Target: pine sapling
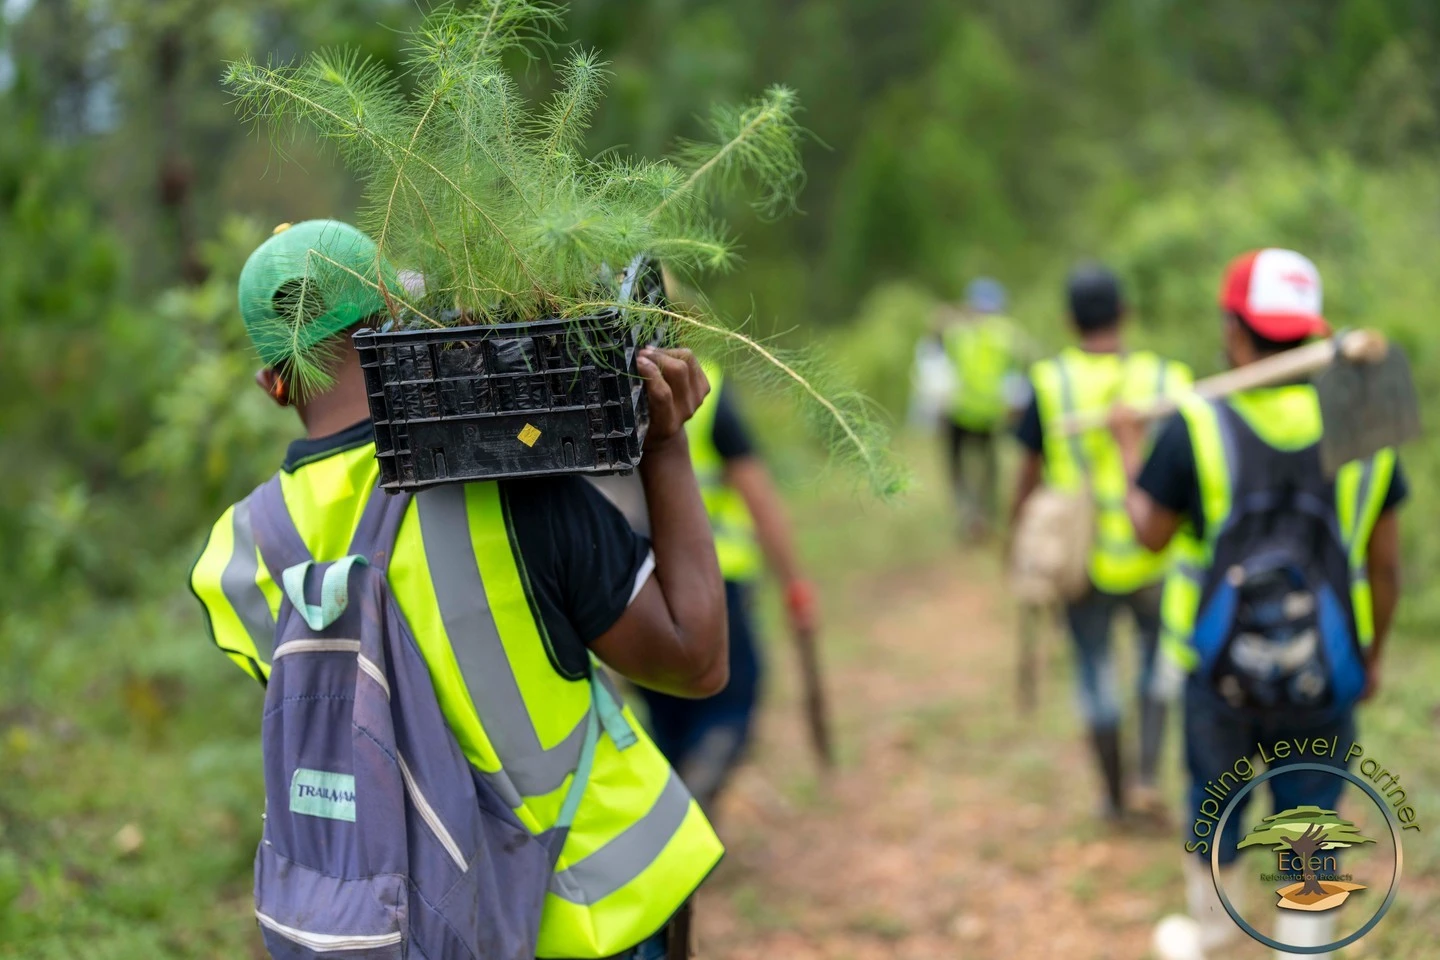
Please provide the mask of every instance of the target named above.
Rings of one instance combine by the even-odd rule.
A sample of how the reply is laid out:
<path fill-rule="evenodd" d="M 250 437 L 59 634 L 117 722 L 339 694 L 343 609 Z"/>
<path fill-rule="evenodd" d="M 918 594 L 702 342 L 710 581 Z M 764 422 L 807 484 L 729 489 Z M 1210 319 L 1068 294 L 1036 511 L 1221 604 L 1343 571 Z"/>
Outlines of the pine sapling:
<path fill-rule="evenodd" d="M 717 317 L 702 300 L 684 308 L 619 304 L 611 276 L 641 253 L 657 258 L 682 277 L 730 269 L 737 260 L 734 237 L 713 211 L 714 199 L 748 189 L 756 212 L 769 218 L 792 210 L 804 181 L 797 95 L 777 85 L 744 106 L 715 106 L 705 120 L 705 138 L 680 143 L 671 158 L 652 160 L 586 152 L 585 137 L 610 75 L 596 51 L 557 49 L 548 36 L 561 23 L 560 8 L 540 0 L 479 0 L 468 8 L 443 7 L 427 15 L 408 40 L 405 67 L 412 91 L 406 96 L 394 72 L 353 52 L 320 52 L 285 66 L 240 60 L 231 64 L 225 78 L 244 116 L 277 132 L 309 130 L 334 146 L 365 188 L 360 224 L 377 241 L 380 259 L 424 276 L 423 294 L 387 283 L 380 263 L 371 279 L 333 263 L 306 264 L 307 281 L 286 309 L 296 325 L 337 285 L 362 282 L 380 291 L 394 322 L 407 325 L 484 324 L 550 317 L 577 319 L 618 307 L 650 332 L 664 325 L 712 353 L 725 346 L 742 348 L 805 400 L 834 450 L 858 461 L 876 486 L 888 492 L 897 480 L 885 452 L 885 436 L 862 397 L 827 390 L 814 364 L 784 356 Z M 538 105 L 524 97 L 504 61 L 517 53 L 550 60 L 558 83 L 552 97 Z M 325 382 L 325 358 L 297 345 L 293 374 L 308 387 Z"/>

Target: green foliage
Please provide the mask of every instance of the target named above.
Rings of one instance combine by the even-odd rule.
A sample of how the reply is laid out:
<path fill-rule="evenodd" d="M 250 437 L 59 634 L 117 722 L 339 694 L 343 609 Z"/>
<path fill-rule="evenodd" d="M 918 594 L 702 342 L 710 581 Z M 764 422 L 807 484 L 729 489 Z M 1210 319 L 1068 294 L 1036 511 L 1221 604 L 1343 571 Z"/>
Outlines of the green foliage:
<path fill-rule="evenodd" d="M 911 392 L 910 376 L 917 342 L 935 328 L 934 318 L 939 304 L 932 293 L 912 283 L 894 282 L 873 289 L 860 303 L 853 324 L 830 339 L 829 353 L 860 389 L 893 417 L 903 417 Z"/>
<path fill-rule="evenodd" d="M 106 565 L 108 538 L 125 536 L 134 529 L 94 492 L 118 481 L 117 461 L 126 448 L 144 437 L 147 394 L 156 385 L 151 334 L 124 305 L 123 258 L 118 238 L 101 222 L 94 201 L 71 187 L 86 157 L 43 142 L 37 118 L 0 104 L 0 123 L 8 132 L 0 141 L 0 197 L 5 198 L 0 227 L 0 323 L 0 423 L 0 456 L 11 473 L 0 487 L 0 567 L 0 611 L 12 609 L 37 590 L 82 583 L 111 594 L 127 589 L 130 572 Z"/>
<path fill-rule="evenodd" d="M 847 369 L 832 362 L 832 356 L 817 347 L 790 350 L 771 339 L 705 319 L 715 313 L 702 295 L 668 278 L 671 296 L 684 301 L 678 306 L 651 308 L 660 320 L 683 324 L 687 343 L 701 356 L 718 362 L 730 373 L 739 373 L 753 392 L 766 396 L 765 435 L 790 447 L 809 438 L 824 451 L 830 463 L 864 479 L 870 492 L 887 501 L 901 494 L 908 486 L 909 472 L 890 449 L 889 418 L 883 408 L 855 386 Z"/>
<path fill-rule="evenodd" d="M 209 517 L 241 497 L 271 473 L 298 426 L 293 412 L 280 408 L 253 383 L 255 363 L 242 325 L 237 321 L 235 289 L 240 265 L 264 234 L 253 221 L 229 217 L 221 226 L 222 234 L 204 248 L 209 277 L 200 285 L 166 291 L 156 300 L 155 313 L 165 328 L 181 332 L 174 340 L 173 377 L 152 397 L 153 426 L 146 440 L 129 454 L 125 464 L 131 475 L 169 491 L 171 509 L 186 517 Z"/>

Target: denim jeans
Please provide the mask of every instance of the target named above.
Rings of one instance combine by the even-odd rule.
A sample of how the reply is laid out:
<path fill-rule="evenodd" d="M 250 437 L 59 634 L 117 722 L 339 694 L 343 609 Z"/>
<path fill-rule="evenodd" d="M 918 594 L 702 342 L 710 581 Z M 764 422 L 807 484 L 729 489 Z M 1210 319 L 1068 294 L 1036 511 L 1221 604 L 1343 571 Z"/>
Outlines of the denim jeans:
<path fill-rule="evenodd" d="M 614 955 L 605 960 L 666 960 L 668 947 L 669 925 L 664 929 L 640 944 L 620 954 Z"/>
<path fill-rule="evenodd" d="M 1119 726 L 1122 712 L 1111 642 L 1114 615 L 1119 608 L 1128 608 L 1135 622 L 1140 660 L 1136 689 L 1143 699 L 1151 693 L 1160 625 L 1161 586 L 1157 584 L 1127 595 L 1112 595 L 1095 590 L 1080 600 L 1067 605 L 1065 613 L 1076 652 L 1079 702 L 1082 714 L 1092 730 L 1108 730 Z"/>
<path fill-rule="evenodd" d="M 1239 712 L 1224 702 L 1202 677 L 1193 673 L 1186 682 L 1184 701 L 1184 726 L 1186 761 L 1190 778 L 1189 799 L 1191 819 L 1185 824 L 1186 842 L 1195 840 L 1194 823 L 1203 817 L 1201 806 L 1207 798 L 1217 799 L 1204 788 L 1227 773 L 1233 773 L 1238 760 L 1256 758 L 1262 745 L 1274 768 L 1302 762 L 1345 768 L 1344 755 L 1355 736 L 1354 709 L 1347 709 L 1333 718 L 1297 723 L 1283 715 L 1259 716 Z M 1309 803 L 1330 810 L 1335 808 L 1346 781 L 1340 777 L 1317 771 L 1303 771 L 1274 777 L 1261 786 L 1270 788 L 1275 813 Z M 1236 859 L 1243 812 L 1256 791 L 1251 791 L 1235 806 L 1218 841 L 1220 862 L 1227 865 Z M 1287 758 L 1275 757 L 1275 742 L 1338 738 L 1338 756 L 1291 753 Z M 1219 789 L 1226 797 L 1217 801 L 1223 807 L 1239 787 L 1232 775 Z"/>
<path fill-rule="evenodd" d="M 630 953 L 622 956 L 624 960 L 666 960 L 667 950 L 668 929 L 658 934 L 634 948 Z"/>
<path fill-rule="evenodd" d="M 962 520 L 968 523 L 977 521 L 993 523 L 998 514 L 998 444 L 995 432 L 973 430 L 948 421 L 945 427 L 945 444 L 951 484 L 951 492 L 963 514 Z"/>

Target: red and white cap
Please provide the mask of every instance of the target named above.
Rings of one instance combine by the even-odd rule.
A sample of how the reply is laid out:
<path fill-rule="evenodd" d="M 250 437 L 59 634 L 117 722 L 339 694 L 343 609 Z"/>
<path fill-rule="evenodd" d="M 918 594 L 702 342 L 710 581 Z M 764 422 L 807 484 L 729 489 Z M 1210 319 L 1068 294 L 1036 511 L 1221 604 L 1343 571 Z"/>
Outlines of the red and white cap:
<path fill-rule="evenodd" d="M 1329 328 L 1322 315 L 1322 288 L 1320 276 L 1314 262 L 1294 251 L 1274 247 L 1247 253 L 1235 259 L 1228 267 L 1220 294 L 1221 308 L 1236 314 L 1247 326 L 1266 339 L 1282 342 L 1290 342 L 1328 334 Z"/>

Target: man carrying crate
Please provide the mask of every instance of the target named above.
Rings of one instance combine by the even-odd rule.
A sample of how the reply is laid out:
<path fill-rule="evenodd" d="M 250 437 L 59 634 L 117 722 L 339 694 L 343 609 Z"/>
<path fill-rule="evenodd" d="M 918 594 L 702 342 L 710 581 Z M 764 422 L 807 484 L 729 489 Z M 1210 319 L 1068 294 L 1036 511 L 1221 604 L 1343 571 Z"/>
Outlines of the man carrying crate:
<path fill-rule="evenodd" d="M 683 428 L 709 391 L 705 376 L 688 350 L 646 350 L 638 363 L 649 397 L 650 425 L 640 472 L 650 506 L 652 536 L 642 539 L 597 491 L 573 475 L 427 488 L 407 503 L 387 556 L 376 557 L 428 670 L 441 714 L 477 778 L 496 789 L 517 821 L 534 835 L 561 839 L 540 916 L 536 954 L 542 958 L 653 960 L 684 955 L 690 898 L 723 853 L 705 816 L 656 747 L 638 730 L 621 741 L 609 731 L 630 725 L 628 711 L 602 716 L 605 732 L 594 745 L 594 713 L 604 713 L 596 658 L 642 686 L 680 697 L 710 696 L 725 687 L 728 669 L 725 597 L 704 505 Z M 265 366 L 256 379 L 279 404 L 295 407 L 307 435 L 292 444 L 277 475 L 283 512 L 317 563 L 340 559 L 381 497 L 367 395 L 351 333 L 388 311 L 378 286 L 401 289 L 370 238 L 343 222 L 312 221 L 278 229 L 249 259 L 239 281 L 241 314 Z M 253 495 L 222 514 L 190 576 L 217 646 L 263 685 L 272 674 L 277 617 L 295 586 L 263 560 L 266 498 Z M 310 302 L 297 325 L 291 303 L 306 280 L 305 263 L 317 256 L 357 279 L 330 302 Z M 292 381 L 289 350 L 325 345 L 330 386 L 310 390 Z M 325 774 L 285 813 L 337 817 L 335 775 Z M 350 779 L 349 820 L 364 808 L 363 784 Z M 333 933 L 319 933 L 310 943 L 338 943 Z M 572 795 L 566 785 L 583 780 L 587 786 Z"/>

